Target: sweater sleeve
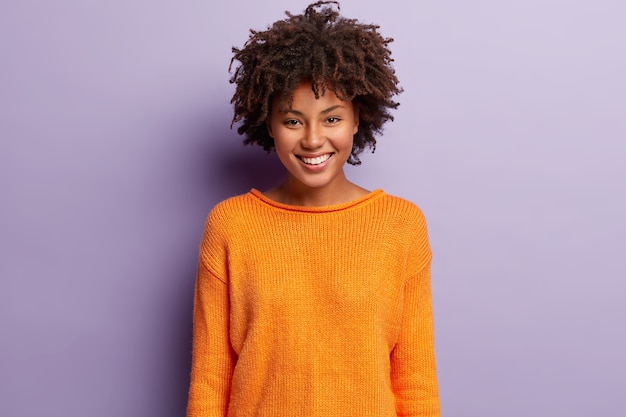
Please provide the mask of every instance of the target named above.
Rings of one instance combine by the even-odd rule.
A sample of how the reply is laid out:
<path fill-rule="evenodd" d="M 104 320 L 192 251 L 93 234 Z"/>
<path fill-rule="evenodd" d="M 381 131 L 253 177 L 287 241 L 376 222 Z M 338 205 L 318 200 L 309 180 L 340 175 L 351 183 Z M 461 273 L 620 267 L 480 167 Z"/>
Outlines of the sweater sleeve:
<path fill-rule="evenodd" d="M 430 274 L 430 262 L 422 270 L 406 282 L 404 290 L 404 298 L 401 325 L 401 329 L 397 343 L 391 354 L 391 373 L 392 385 L 396 399 L 397 416 L 426 417 L 440 417 L 438 386 L 436 372 L 432 304 Z"/>
<path fill-rule="evenodd" d="M 194 304 L 192 365 L 187 417 L 225 417 L 227 413 L 232 375 L 236 356 L 232 349 L 229 339 L 229 303 L 228 286 L 207 268 L 201 259 L 199 264 L 196 282 Z"/>

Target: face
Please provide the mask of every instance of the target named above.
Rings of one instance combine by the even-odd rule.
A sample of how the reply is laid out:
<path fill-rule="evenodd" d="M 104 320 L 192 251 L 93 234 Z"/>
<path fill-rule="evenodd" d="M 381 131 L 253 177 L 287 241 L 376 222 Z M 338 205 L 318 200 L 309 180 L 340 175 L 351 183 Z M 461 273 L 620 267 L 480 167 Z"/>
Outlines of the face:
<path fill-rule="evenodd" d="M 281 107 L 281 100 L 276 98 L 273 102 L 268 127 L 271 136 L 274 140 L 277 155 L 288 172 L 287 183 L 301 188 L 336 190 L 348 183 L 344 173 L 344 165 L 352 152 L 353 137 L 358 129 L 358 120 L 351 101 L 341 101 L 333 91 L 327 90 L 324 95 L 316 99 L 310 82 L 302 82 L 294 92 L 292 105 L 288 108 Z"/>

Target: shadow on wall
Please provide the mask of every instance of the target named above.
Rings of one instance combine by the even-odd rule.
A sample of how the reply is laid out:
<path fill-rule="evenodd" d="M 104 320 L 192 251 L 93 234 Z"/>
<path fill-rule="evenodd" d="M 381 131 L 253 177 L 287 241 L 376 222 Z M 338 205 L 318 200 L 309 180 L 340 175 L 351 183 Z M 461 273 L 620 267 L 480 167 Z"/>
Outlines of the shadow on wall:
<path fill-rule="evenodd" d="M 229 149 L 227 153 L 217 163 L 214 176 L 213 181 L 220 182 L 220 187 L 227 192 L 231 190 L 236 194 L 247 192 L 252 187 L 256 188 L 262 191 L 271 188 L 279 183 L 284 176 L 284 169 L 273 151 L 268 154 L 260 147 L 256 145 L 249 146 L 245 146 L 238 143 L 237 149 Z"/>
<path fill-rule="evenodd" d="M 192 156 L 196 172 L 191 174 L 202 179 L 197 192 L 207 194 L 212 206 L 225 198 L 247 192 L 252 188 L 256 188 L 262 191 L 270 188 L 278 184 L 284 176 L 284 169 L 273 151 L 269 153 L 265 151 L 258 145 L 243 145 L 243 137 L 237 134 L 235 129 L 228 129 L 229 116 L 224 115 L 214 126 L 222 126 L 222 129 L 210 129 L 209 133 L 205 133 L 204 138 L 199 144 L 197 151 Z"/>
<path fill-rule="evenodd" d="M 230 116 L 225 114 L 223 116 L 200 124 L 188 132 L 186 143 L 190 145 L 179 157 L 183 160 L 175 165 L 186 167 L 181 175 L 179 186 L 185 189 L 184 195 L 185 199 L 180 215 L 184 217 L 182 227 L 188 231 L 185 235 L 180 250 L 177 254 L 178 261 L 171 272 L 177 278 L 178 286 L 175 292 L 176 300 L 170 300 L 176 306 L 171 315 L 171 328 L 173 357 L 169 377 L 176 382 L 169 393 L 168 415 L 185 416 L 190 369 L 192 329 L 191 316 L 197 259 L 197 249 L 205 217 L 213 206 L 226 198 L 247 192 L 252 188 L 266 190 L 278 184 L 284 176 L 284 170 L 274 152 L 266 153 L 259 145 L 247 146 L 243 145 L 241 136 L 228 128 Z M 184 277 L 182 284 L 179 277 Z"/>

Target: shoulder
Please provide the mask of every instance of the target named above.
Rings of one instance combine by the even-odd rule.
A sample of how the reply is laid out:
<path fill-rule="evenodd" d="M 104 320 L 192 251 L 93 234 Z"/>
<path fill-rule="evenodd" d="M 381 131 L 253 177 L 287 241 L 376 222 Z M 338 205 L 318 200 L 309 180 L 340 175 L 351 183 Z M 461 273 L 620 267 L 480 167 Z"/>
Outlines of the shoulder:
<path fill-rule="evenodd" d="M 250 195 L 250 192 L 225 199 L 214 206 L 207 216 L 206 225 L 206 230 L 217 231 L 227 229 L 233 227 L 237 227 L 238 224 L 244 223 L 247 219 L 255 217 L 254 210 L 255 205 L 254 200 Z"/>
<path fill-rule="evenodd" d="M 419 206 L 413 202 L 407 199 L 387 193 L 385 192 L 383 199 L 386 203 L 394 206 L 401 210 L 416 214 L 422 213 Z"/>
<path fill-rule="evenodd" d="M 231 229 L 241 222 L 241 217 L 250 217 L 252 201 L 247 194 L 242 194 L 225 199 L 214 206 L 207 216 L 205 226 L 204 239 L 222 239 L 231 233 Z"/>
<path fill-rule="evenodd" d="M 249 216 L 250 211 L 249 207 L 251 204 L 246 194 L 231 197 L 216 204 L 207 216 L 205 226 L 200 245 L 200 260 L 215 274 L 221 277 L 225 276 L 226 268 L 223 263 L 228 251 L 229 244 L 235 235 L 236 237 L 244 227 L 240 226 L 242 222 L 241 217 Z"/>
<path fill-rule="evenodd" d="M 431 251 L 429 241 L 429 235 L 425 216 L 421 208 L 416 204 L 406 199 L 391 195 L 386 194 L 381 202 L 386 208 L 386 221 L 389 225 L 391 232 L 408 251 L 408 268 L 412 271 L 420 271 L 430 262 L 431 256 Z"/>
<path fill-rule="evenodd" d="M 423 212 L 419 206 L 413 202 L 400 197 L 385 193 L 382 199 L 381 198 L 379 203 L 385 215 L 403 222 L 404 226 L 411 224 L 425 227 L 426 223 L 426 220 Z"/>
<path fill-rule="evenodd" d="M 210 212 L 208 217 L 210 219 L 214 218 L 215 219 L 227 218 L 231 214 L 239 212 L 242 210 L 249 210 L 252 202 L 248 193 L 228 198 L 216 204 Z"/>

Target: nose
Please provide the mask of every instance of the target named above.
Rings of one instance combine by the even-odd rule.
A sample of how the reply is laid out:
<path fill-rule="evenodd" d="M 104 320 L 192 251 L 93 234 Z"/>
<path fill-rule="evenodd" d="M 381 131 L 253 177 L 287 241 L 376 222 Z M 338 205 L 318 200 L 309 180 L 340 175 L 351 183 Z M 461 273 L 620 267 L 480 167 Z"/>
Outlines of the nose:
<path fill-rule="evenodd" d="M 318 149 L 323 145 L 324 141 L 324 137 L 323 132 L 321 128 L 317 126 L 309 125 L 304 131 L 304 136 L 301 141 L 301 146 L 305 149 Z"/>

